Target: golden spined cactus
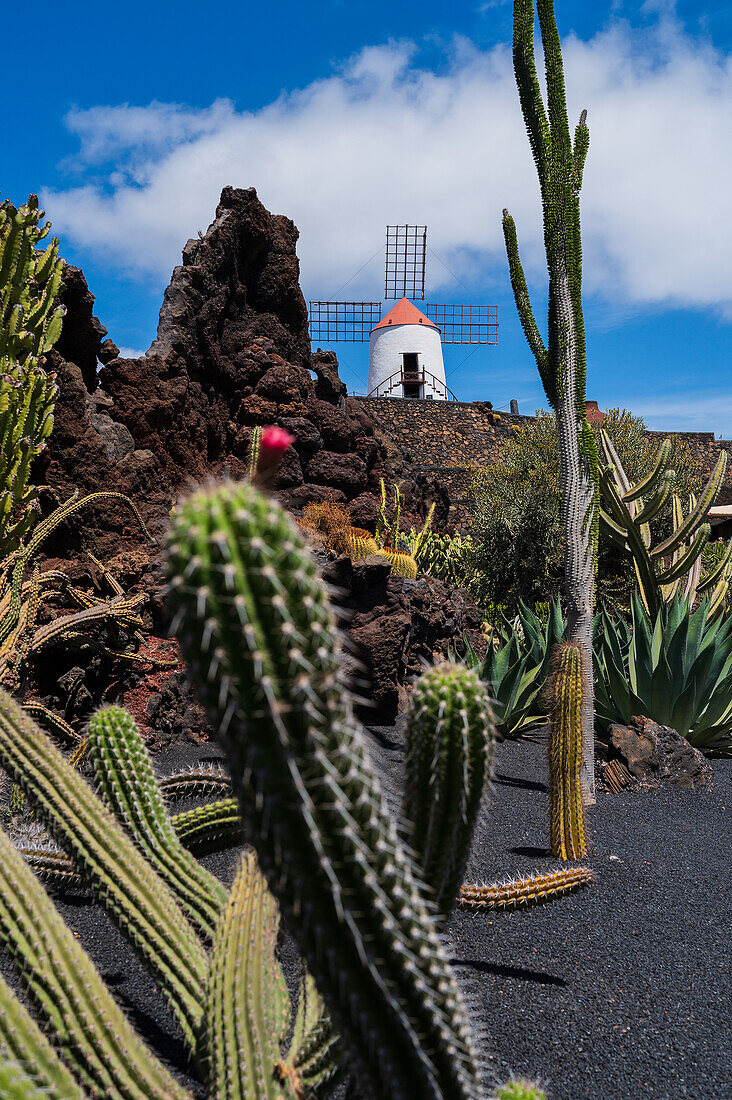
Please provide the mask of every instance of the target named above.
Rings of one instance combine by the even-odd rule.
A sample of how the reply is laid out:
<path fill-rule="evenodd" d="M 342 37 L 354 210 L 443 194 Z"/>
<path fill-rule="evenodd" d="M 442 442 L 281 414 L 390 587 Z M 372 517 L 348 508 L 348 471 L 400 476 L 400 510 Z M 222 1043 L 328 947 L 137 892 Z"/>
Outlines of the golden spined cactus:
<path fill-rule="evenodd" d="M 560 859 L 573 860 L 584 857 L 587 851 L 583 812 L 583 798 L 580 780 L 582 757 L 582 700 L 587 678 L 585 671 L 582 649 L 578 643 L 568 642 L 557 646 L 554 655 L 554 665 L 549 686 L 551 707 L 550 716 L 549 761 L 550 793 L 550 835 L 552 852 Z"/>
<path fill-rule="evenodd" d="M 390 562 L 392 573 L 407 579 L 416 579 L 418 571 L 417 561 L 408 553 L 386 549 L 382 549 L 377 552 Z"/>
<path fill-rule="evenodd" d="M 378 546 L 372 534 L 366 529 L 355 527 L 350 527 L 349 534 L 348 553 L 353 561 L 362 560 L 372 554 L 378 553 Z"/>
<path fill-rule="evenodd" d="M 498 910 L 523 908 L 551 901 L 563 895 L 574 891 L 592 882 L 593 876 L 591 869 L 584 867 L 570 867 L 521 879 L 501 881 L 485 885 L 479 884 L 467 884 L 462 886 L 458 899 L 462 908 L 477 910 Z"/>

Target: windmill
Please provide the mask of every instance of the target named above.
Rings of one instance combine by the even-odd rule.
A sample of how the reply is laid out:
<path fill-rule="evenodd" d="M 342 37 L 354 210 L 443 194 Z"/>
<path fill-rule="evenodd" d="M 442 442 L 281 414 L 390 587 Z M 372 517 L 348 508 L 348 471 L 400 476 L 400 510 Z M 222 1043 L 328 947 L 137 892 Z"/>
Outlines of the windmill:
<path fill-rule="evenodd" d="M 442 349 L 443 344 L 497 345 L 498 325 L 496 306 L 467 304 L 426 304 L 422 312 L 411 299 L 424 299 L 427 244 L 427 226 L 398 225 L 387 226 L 384 300 L 398 299 L 397 304 L 382 316 L 382 301 L 309 301 L 310 339 L 318 345 L 340 342 L 370 342 L 367 396 L 441 400 L 455 399 L 447 386 Z"/>

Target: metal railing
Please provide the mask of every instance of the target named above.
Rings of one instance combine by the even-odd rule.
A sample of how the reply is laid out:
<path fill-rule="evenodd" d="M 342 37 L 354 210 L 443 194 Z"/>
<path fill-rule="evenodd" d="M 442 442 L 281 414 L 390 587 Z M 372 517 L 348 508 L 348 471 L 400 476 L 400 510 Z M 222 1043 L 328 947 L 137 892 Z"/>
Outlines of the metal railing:
<path fill-rule="evenodd" d="M 399 397 L 405 398 L 405 385 L 420 387 L 420 392 L 424 395 L 424 388 L 428 381 L 432 392 L 431 396 L 441 400 L 450 400 L 457 401 L 455 394 L 439 379 L 431 373 L 425 370 L 413 371 L 407 371 L 401 369 L 384 380 L 367 393 L 366 397 L 385 397 L 394 396 L 394 390 L 400 389 Z M 411 399 L 425 399 L 421 397 Z"/>

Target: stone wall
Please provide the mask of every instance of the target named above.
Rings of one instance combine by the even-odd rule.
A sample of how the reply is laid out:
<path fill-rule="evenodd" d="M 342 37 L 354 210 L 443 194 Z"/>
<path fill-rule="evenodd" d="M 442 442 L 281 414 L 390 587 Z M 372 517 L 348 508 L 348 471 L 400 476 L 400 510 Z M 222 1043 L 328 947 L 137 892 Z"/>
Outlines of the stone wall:
<path fill-rule="evenodd" d="M 471 464 L 485 465 L 495 461 L 505 440 L 521 425 L 532 421 L 534 417 L 495 411 L 490 402 L 453 402 L 390 398 L 353 397 L 381 430 L 402 452 L 404 458 L 420 470 L 438 476 L 448 490 L 451 501 L 451 521 L 459 527 L 467 519 L 466 494 L 470 477 L 469 468 Z M 716 440 L 712 432 L 648 432 L 651 438 L 660 440 L 670 433 L 686 442 L 696 457 L 700 472 L 707 477 L 717 461 L 721 449 L 725 449 L 730 457 L 727 475 L 717 500 L 718 504 L 732 503 L 732 440 Z"/>

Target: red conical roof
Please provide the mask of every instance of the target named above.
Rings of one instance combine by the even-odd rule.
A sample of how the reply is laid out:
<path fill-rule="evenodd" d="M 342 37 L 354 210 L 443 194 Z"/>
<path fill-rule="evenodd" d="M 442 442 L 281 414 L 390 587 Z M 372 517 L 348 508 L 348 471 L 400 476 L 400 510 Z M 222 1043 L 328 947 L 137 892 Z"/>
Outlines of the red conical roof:
<path fill-rule="evenodd" d="M 411 302 L 404 296 L 382 319 L 371 331 L 390 326 L 403 325 L 414 325 L 419 324 L 426 327 L 439 328 Z"/>

